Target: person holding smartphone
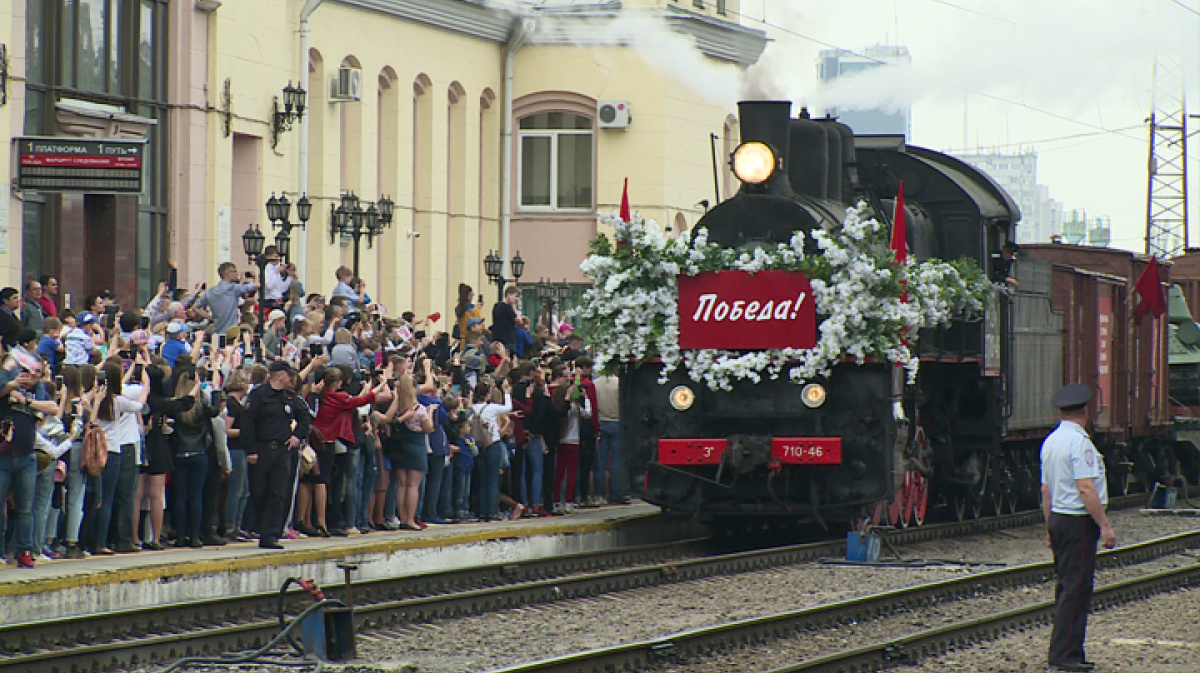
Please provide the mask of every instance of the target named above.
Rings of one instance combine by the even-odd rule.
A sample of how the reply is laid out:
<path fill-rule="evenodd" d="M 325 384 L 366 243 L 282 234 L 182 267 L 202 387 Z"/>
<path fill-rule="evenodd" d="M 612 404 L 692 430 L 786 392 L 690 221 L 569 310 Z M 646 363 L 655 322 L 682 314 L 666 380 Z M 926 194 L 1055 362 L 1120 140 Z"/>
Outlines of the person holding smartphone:
<path fill-rule="evenodd" d="M 231 261 L 220 264 L 217 270 L 221 281 L 203 294 L 196 302 L 197 307 L 209 307 L 213 321 L 214 332 L 224 332 L 239 322 L 240 318 L 239 299 L 258 291 L 259 285 L 252 271 L 247 271 L 247 278 L 245 282 L 239 282 L 238 266 Z"/>
<path fill-rule="evenodd" d="M 42 380 L 43 364 L 39 358 L 15 348 L 0 369 L 0 423 L 4 424 L 9 443 L 8 451 L 0 455 L 0 492 L 7 493 L 11 485 L 16 507 L 16 519 L 14 549 L 18 568 L 33 568 L 33 510 L 37 463 L 34 448 L 37 421 L 35 413 L 58 414 L 58 404 L 50 399 Z"/>

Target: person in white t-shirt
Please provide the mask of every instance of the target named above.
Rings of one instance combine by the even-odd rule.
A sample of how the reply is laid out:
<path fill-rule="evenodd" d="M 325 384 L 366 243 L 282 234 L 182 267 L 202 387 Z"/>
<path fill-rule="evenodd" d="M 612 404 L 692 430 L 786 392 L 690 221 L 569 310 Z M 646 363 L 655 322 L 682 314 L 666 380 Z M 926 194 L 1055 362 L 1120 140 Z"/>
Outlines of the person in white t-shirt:
<path fill-rule="evenodd" d="M 102 477 L 101 505 L 93 520 L 90 543 L 93 554 L 105 555 L 115 553 L 109 545 L 108 534 L 110 521 L 116 517 L 117 529 L 115 551 L 125 553 L 140 551 L 133 543 L 132 511 L 140 460 L 141 430 L 139 419 L 149 393 L 148 362 L 140 356 L 137 363 L 126 370 L 119 363 L 107 362 L 102 367 L 103 381 L 99 381 L 93 393 L 100 398 L 97 407 L 97 425 L 104 431 L 108 446 L 108 456 Z M 139 376 L 135 384 L 133 377 L 136 372 Z"/>

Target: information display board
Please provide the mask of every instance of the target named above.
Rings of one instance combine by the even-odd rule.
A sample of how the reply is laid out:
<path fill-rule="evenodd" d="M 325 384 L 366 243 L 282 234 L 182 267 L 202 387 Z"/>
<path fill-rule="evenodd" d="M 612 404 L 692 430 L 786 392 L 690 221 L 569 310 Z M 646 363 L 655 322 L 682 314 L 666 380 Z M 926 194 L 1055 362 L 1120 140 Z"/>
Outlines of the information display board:
<path fill-rule="evenodd" d="M 141 193 L 143 186 L 143 162 L 146 140 L 52 137 L 20 137 L 13 140 L 16 145 L 16 176 L 18 189 L 45 192 L 76 192 L 130 194 Z"/>

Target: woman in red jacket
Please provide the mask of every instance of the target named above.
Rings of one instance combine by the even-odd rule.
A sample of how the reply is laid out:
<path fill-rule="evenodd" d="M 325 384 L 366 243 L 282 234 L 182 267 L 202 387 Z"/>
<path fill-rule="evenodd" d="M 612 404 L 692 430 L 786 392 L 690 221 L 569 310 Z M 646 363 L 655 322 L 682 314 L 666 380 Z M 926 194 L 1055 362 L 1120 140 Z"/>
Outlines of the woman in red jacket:
<path fill-rule="evenodd" d="M 325 525 L 327 490 L 333 471 L 334 456 L 355 445 L 354 424 L 357 420 L 357 410 L 360 406 L 373 404 L 377 393 L 387 390 L 386 383 L 359 396 L 351 396 L 342 390 L 343 376 L 338 367 L 326 367 L 322 381 L 323 385 L 317 413 L 312 425 L 321 432 L 325 440 L 325 446 L 318 453 L 318 473 L 315 477 L 316 483 L 312 484 L 313 495 L 312 502 L 317 524 L 314 530 L 319 536 L 326 537 L 330 534 Z M 307 533 L 307 507 L 302 507 L 306 498 L 297 498 L 297 530 Z M 335 522 L 340 522 L 342 517 L 335 515 Z"/>

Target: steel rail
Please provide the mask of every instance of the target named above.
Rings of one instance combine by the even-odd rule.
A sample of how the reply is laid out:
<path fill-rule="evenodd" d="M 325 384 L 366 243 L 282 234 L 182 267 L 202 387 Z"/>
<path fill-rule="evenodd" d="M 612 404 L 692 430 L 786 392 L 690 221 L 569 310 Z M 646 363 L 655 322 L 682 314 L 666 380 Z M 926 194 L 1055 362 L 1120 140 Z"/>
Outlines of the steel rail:
<path fill-rule="evenodd" d="M 982 642 L 996 640 L 1009 634 L 1049 624 L 1053 617 L 1054 601 L 1048 600 L 937 628 L 931 629 L 773 669 L 764 673 L 832 673 L 880 671 L 900 665 L 916 664 L 927 658 L 937 656 L 953 649 L 962 649 Z M 1098 611 L 1113 606 L 1134 602 L 1179 589 L 1200 586 L 1200 563 L 1096 587 L 1092 599 L 1093 610 Z"/>
<path fill-rule="evenodd" d="M 359 623 L 366 628 L 458 617 L 521 606 L 804 563 L 845 554 L 845 540 L 837 540 L 662 562 L 697 551 L 705 540 L 686 540 L 662 545 L 650 545 L 359 582 L 353 584 Z M 0 626 L 0 673 L 54 673 L 111 670 L 147 662 L 252 648 L 268 642 L 277 630 L 278 591 Z M 902 546 L 944 538 L 983 533 L 1039 523 L 1043 518 L 1038 510 L 993 517 L 888 531 L 888 540 Z M 303 591 L 289 593 L 284 609 L 291 615 L 300 611 L 309 599 Z M 1138 506 L 1145 502 L 1145 494 L 1113 498 L 1112 509 Z M 340 588 L 326 587 L 326 594 L 340 596 Z"/>
<path fill-rule="evenodd" d="M 0 671 L 10 670 L 9 657 L 41 651 L 90 645 L 100 646 L 110 641 L 129 642 L 130 638 L 192 633 L 196 630 L 275 618 L 278 610 L 279 592 L 268 592 L 249 595 L 229 596 L 158 606 L 0 625 Z M 354 582 L 353 589 L 357 602 L 366 604 L 486 588 L 647 563 L 704 553 L 708 538 L 695 538 L 669 542 L 519 561 Z M 312 600 L 306 592 L 295 590 L 286 595 L 284 609 L 291 614 L 298 613 Z M 340 587 L 325 588 L 327 593 L 340 593 Z"/>
<path fill-rule="evenodd" d="M 604 673 L 610 671 L 634 671 L 703 656 L 716 651 L 752 646 L 818 629 L 830 629 L 842 624 L 865 622 L 931 605 L 983 595 L 996 591 L 1046 583 L 1054 577 L 1053 563 L 1041 562 L 990 571 L 908 587 L 791 611 L 689 630 L 662 637 L 583 652 L 498 669 L 492 673 Z M 1156 539 L 1098 554 L 1097 566 L 1103 568 L 1120 567 L 1200 547 L 1200 532 L 1190 532 Z M 887 656 L 903 658 L 913 647 L 906 642 L 888 642 L 876 647 L 866 647 L 861 655 L 854 650 L 843 661 L 834 653 L 819 659 L 830 663 L 813 671 L 877 671 Z M 1200 563 L 1181 575 L 1189 581 L 1200 581 Z M 1110 594 L 1097 588 L 1095 601 L 1102 604 Z M 1119 586 L 1141 586 L 1132 580 Z M 922 646 L 926 641 L 918 638 L 914 643 Z"/>

